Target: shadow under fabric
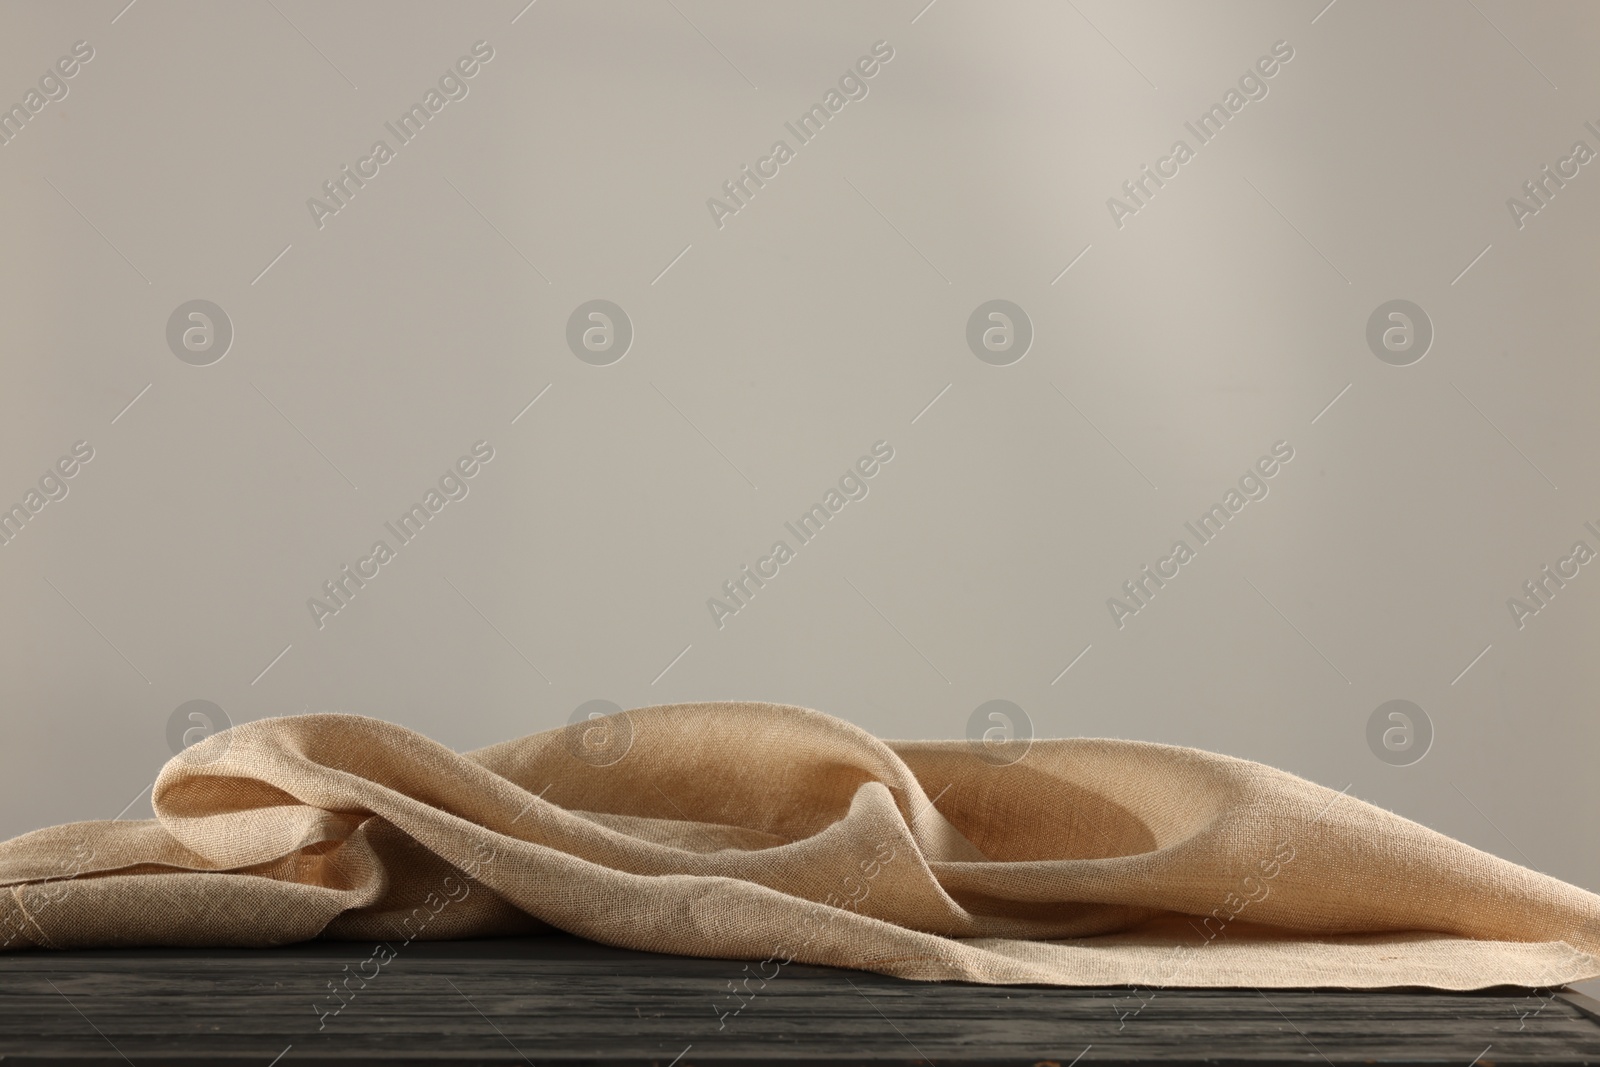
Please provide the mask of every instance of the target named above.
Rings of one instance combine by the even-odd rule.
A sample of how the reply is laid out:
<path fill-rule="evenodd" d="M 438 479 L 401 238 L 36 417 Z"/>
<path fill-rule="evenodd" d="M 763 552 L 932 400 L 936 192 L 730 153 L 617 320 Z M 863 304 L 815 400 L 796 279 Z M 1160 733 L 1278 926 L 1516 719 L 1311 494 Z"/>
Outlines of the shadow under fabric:
<path fill-rule="evenodd" d="M 1550 986 L 1600 975 L 1600 897 L 1465 845 L 1384 810 L 1264 765 L 1186 748 L 1119 740 L 1037 740 L 1016 763 L 987 759 L 965 741 L 882 741 L 843 720 L 794 706 L 722 702 L 656 706 L 459 754 L 397 725 L 354 715 L 309 715 L 259 720 L 210 737 L 171 760 L 156 779 L 153 820 L 82 822 L 38 830 L 0 845 L 0 933 L 7 949 L 135 945 L 266 946 L 320 937 L 387 942 L 561 930 L 615 946 L 688 955 L 845 966 L 913 979 L 1062 985 L 1435 987 Z M 615 763 L 578 747 L 593 729 L 609 731 Z"/>

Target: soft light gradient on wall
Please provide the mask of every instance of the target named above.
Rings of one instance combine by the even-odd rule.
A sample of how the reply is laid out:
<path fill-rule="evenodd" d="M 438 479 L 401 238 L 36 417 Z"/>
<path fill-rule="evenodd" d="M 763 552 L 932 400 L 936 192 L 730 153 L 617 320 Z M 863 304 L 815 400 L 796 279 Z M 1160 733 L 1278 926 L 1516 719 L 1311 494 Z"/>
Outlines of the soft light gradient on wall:
<path fill-rule="evenodd" d="M 345 710 L 396 721 L 462 749 L 565 724 L 582 704 L 749 698 L 815 706 L 892 737 L 958 737 L 987 730 L 1128 737 L 1204 747 L 1281 766 L 1588 889 L 1600 889 L 1594 834 L 1600 575 L 1573 548 L 1599 549 L 1600 474 L 1593 440 L 1600 169 L 1575 150 L 1600 151 L 1600 10 L 1582 3 L 932 3 L 745 5 L 694 0 L 418 3 L 95 1 L 0 8 L 0 104 L 19 104 L 0 146 L 0 505 L 24 507 L 0 548 L 6 741 L 0 760 L 0 835 L 72 819 L 149 817 L 148 784 L 188 731 L 303 711 Z M 810 541 L 787 530 L 849 475 L 842 503 Z M 1205 543 L 1186 527 L 1236 488 L 1242 503 Z M 1010 700 L 1026 717 L 973 715 L 989 700 Z M 429 518 L 407 539 L 399 519 L 419 503 Z M 821 133 L 790 132 L 819 104 Z"/>

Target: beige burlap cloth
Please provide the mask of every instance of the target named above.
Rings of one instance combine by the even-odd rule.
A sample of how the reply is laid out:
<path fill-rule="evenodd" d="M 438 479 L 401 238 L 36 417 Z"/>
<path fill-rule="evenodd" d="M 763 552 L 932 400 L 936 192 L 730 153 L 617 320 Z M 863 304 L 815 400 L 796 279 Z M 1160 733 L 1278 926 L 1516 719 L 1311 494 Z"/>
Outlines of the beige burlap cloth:
<path fill-rule="evenodd" d="M 354 715 L 309 715 L 256 721 L 213 736 L 168 762 L 153 787 L 154 820 L 84 822 L 43 829 L 0 844 L 0 932 L 7 948 L 135 945 L 264 946 L 326 936 L 386 943 L 560 929 L 613 946 L 763 962 L 763 974 L 789 960 L 870 970 L 907 978 L 1072 985 L 1543 987 L 1600 975 L 1600 897 L 1472 848 L 1379 808 L 1264 765 L 1185 748 L 1121 740 L 1037 740 L 1029 747 L 975 747 L 964 741 L 883 741 L 844 721 L 810 710 L 755 702 L 654 706 L 461 754 L 397 725 Z"/>

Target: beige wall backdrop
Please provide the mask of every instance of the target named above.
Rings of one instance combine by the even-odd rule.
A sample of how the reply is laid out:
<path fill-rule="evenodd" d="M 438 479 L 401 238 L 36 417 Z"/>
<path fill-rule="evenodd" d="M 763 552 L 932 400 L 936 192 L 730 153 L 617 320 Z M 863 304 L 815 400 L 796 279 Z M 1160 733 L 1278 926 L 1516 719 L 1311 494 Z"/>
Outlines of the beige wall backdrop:
<path fill-rule="evenodd" d="M 1600 7 L 1577 2 L 1010 3 L 378 2 L 97 0 L 0 6 L 0 506 L 0 658 L 6 742 L 0 753 L 0 835 L 76 818 L 149 817 L 148 785 L 186 736 L 261 717 L 338 709 L 393 720 L 461 749 L 562 725 L 584 704 L 749 698 L 814 706 L 891 737 L 1112 735 L 1203 747 L 1279 765 L 1590 889 L 1600 889 L 1595 642 L 1600 626 L 1595 244 L 1600 216 Z"/>

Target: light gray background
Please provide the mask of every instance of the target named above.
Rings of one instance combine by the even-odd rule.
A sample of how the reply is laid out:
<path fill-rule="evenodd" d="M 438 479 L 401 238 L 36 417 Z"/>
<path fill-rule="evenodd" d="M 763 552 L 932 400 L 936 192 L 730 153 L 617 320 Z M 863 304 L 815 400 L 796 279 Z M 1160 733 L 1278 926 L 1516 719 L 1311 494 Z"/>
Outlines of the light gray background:
<path fill-rule="evenodd" d="M 72 819 L 146 816 L 172 710 L 192 698 L 216 701 L 234 722 L 321 709 L 379 715 L 463 749 L 561 725 L 579 703 L 751 698 L 810 705 L 891 737 L 963 737 L 971 710 L 992 697 L 1017 701 L 1042 736 L 1113 735 L 1204 747 L 1281 766 L 1572 882 L 1599 890 L 1595 706 L 1600 567 L 1588 567 L 1520 631 L 1505 602 L 1600 519 L 1594 343 L 1600 164 L 1588 166 L 1519 231 L 1505 201 L 1600 123 L 1600 7 L 1577 3 L 972 3 L 501 2 L 433 4 L 102 0 L 0 8 L 0 102 L 18 101 L 59 56 L 86 39 L 96 55 L 0 154 L 0 501 L 9 505 L 80 438 L 96 456 L 0 555 L 6 745 L 0 755 L 0 835 Z M 469 489 L 319 631 L 305 603 L 480 438 L 497 452 Z M 720 631 L 705 603 L 880 438 L 897 454 L 856 501 Z M 1119 631 L 1105 603 L 1279 439 L 1296 455 L 1222 535 Z M 880 39 L 896 50 L 869 88 L 720 230 L 705 204 Z M 1296 53 L 1254 101 L 1119 230 L 1105 204 L 1280 39 Z M 320 231 L 305 204 L 480 39 L 495 58 Z M 1368 315 L 1395 297 L 1418 302 L 1437 331 L 1430 353 L 1408 368 L 1380 363 L 1364 341 Z M 572 309 L 598 297 L 623 306 L 637 334 L 627 357 L 606 368 L 580 362 L 563 340 Z M 966 348 L 967 315 L 994 297 L 1025 308 L 1037 337 L 1020 363 L 990 367 Z M 217 302 L 237 334 L 220 363 L 191 367 L 167 348 L 167 317 L 192 298 Z M 1395 697 L 1416 701 L 1436 730 L 1426 758 L 1395 768 L 1368 750 L 1368 716 Z"/>

